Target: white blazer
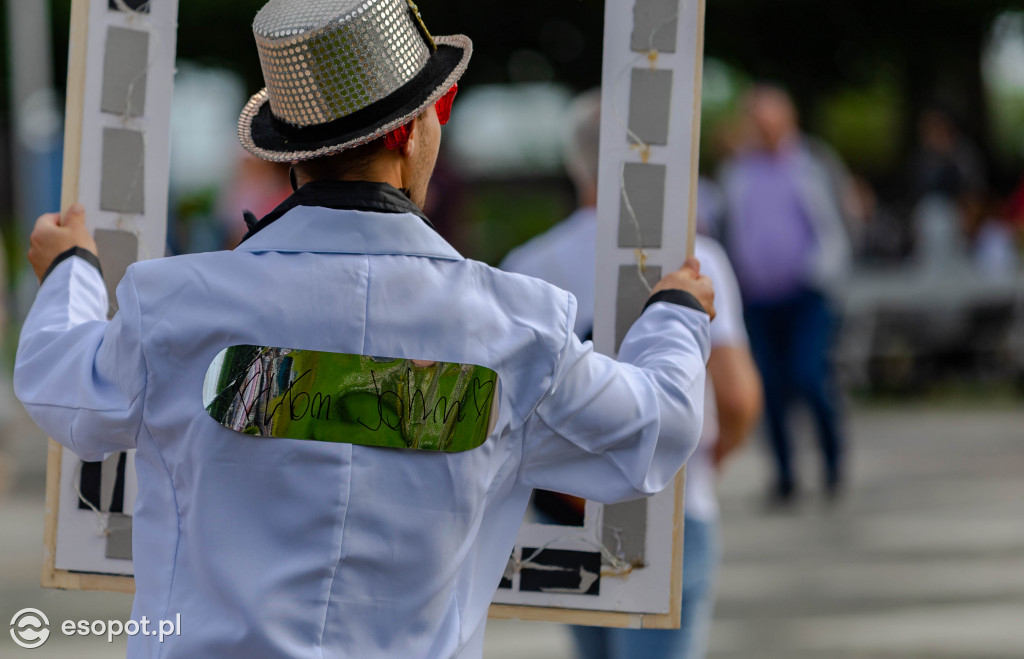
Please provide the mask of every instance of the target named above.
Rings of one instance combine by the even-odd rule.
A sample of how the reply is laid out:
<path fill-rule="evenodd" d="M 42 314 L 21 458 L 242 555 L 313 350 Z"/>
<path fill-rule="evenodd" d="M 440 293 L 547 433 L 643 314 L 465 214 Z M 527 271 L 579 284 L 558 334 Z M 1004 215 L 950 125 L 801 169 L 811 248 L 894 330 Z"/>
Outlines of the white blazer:
<path fill-rule="evenodd" d="M 233 251 L 147 261 L 132 267 L 117 290 L 120 313 L 107 323 L 108 302 L 101 275 L 84 259 L 73 257 L 58 265 L 43 284 L 22 332 L 15 373 L 16 393 L 45 432 L 86 460 L 137 447 L 138 496 L 134 512 L 135 620 L 181 619 L 181 634 L 159 644 L 155 637 L 129 639 L 128 657 L 233 657 L 474 658 L 481 658 L 487 609 L 506 565 L 532 489 L 543 487 L 608 502 L 650 495 L 666 487 L 698 443 L 702 422 L 704 374 L 709 348 L 708 316 L 668 302 L 655 303 L 642 315 L 622 347 L 620 363 L 596 354 L 573 335 L 577 303 L 570 294 L 534 279 L 502 272 L 463 258 L 412 212 L 371 212 L 298 206 Z M 498 422 L 484 446 L 462 454 L 432 453 L 286 439 L 258 439 L 230 430 L 214 421 L 203 407 L 203 382 L 209 365 L 223 348 L 243 344 L 463 363 L 492 368 L 500 378 Z"/>

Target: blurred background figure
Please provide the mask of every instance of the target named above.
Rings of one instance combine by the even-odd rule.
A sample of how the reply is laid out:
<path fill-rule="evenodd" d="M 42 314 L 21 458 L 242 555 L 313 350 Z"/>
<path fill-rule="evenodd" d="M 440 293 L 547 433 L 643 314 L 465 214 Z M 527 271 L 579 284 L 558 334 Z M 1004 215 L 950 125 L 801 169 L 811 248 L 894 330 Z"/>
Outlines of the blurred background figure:
<path fill-rule="evenodd" d="M 464 252 L 467 246 L 464 209 L 465 199 L 465 184 L 462 177 L 453 165 L 445 143 L 443 143 L 430 185 L 424 211 L 439 234 L 460 252 Z"/>
<path fill-rule="evenodd" d="M 923 113 L 918 122 L 918 147 L 911 160 L 910 187 L 914 208 L 914 231 L 917 241 L 915 252 L 918 266 L 934 273 L 939 273 L 954 264 L 965 265 L 969 258 L 969 240 L 973 229 L 980 227 L 985 220 L 986 175 L 980 151 L 960 130 L 950 114 L 938 108 L 931 108 Z"/>
<path fill-rule="evenodd" d="M 987 182 L 983 159 L 979 150 L 960 130 L 952 116 L 944 110 L 932 108 L 923 113 L 918 124 L 918 148 L 913 158 L 911 188 L 916 200 L 931 195 L 938 195 L 952 200 L 966 206 L 984 194 Z"/>
<path fill-rule="evenodd" d="M 837 323 L 830 297 L 841 286 L 850 266 L 851 250 L 843 218 L 843 204 L 829 167 L 799 130 L 796 108 L 785 90 L 764 84 L 751 90 L 742 103 L 750 142 L 724 167 L 722 178 L 727 207 L 724 237 L 743 295 L 751 345 L 765 385 L 769 438 L 776 465 L 776 481 L 772 495 L 774 503 L 791 503 L 797 491 L 789 413 L 795 400 L 807 401 L 814 418 L 824 464 L 824 485 L 829 496 L 837 495 L 842 482 L 844 445 L 839 395 L 830 361 L 830 350 Z"/>
<path fill-rule="evenodd" d="M 1024 178 L 1022 178 L 1011 198 L 1008 204 L 1007 215 L 1007 219 L 1010 225 L 1018 231 L 1024 230 Z"/>
<path fill-rule="evenodd" d="M 682 622 L 680 630 L 628 630 L 587 627 L 572 628 L 580 659 L 698 659 L 704 657 L 712 619 L 714 580 L 720 559 L 718 520 L 719 514 L 715 491 L 716 474 L 730 455 L 743 444 L 762 410 L 761 382 L 748 347 L 738 283 L 723 249 L 710 238 L 699 235 L 695 252 L 704 273 L 715 281 L 717 317 L 711 326 L 712 345 L 705 399 L 705 425 L 697 451 L 687 464 L 685 511 Z M 576 332 L 583 339 L 592 334 L 594 316 L 597 221 L 596 213 L 600 132 L 600 92 L 596 89 L 578 98 L 571 110 L 572 123 L 565 156 L 567 169 L 576 187 L 579 207 L 570 218 L 509 254 L 502 265 L 504 269 L 544 279 L 574 293 L 579 303 Z M 561 523 L 572 523 L 562 511 L 575 511 L 578 516 L 583 504 L 552 493 L 536 493 L 535 500 L 542 514 Z M 703 217 L 699 224 L 706 227 L 717 207 L 713 183 L 705 180 L 700 188 L 709 194 L 707 203 L 699 204 Z"/>
<path fill-rule="evenodd" d="M 575 331 L 582 341 L 591 338 L 593 334 L 596 260 L 598 171 L 600 138 L 601 94 L 598 88 L 579 97 L 570 109 L 571 125 L 565 149 L 566 170 L 575 186 L 578 208 L 570 217 L 552 229 L 509 253 L 500 265 L 502 269 L 543 279 L 574 294 L 578 302 L 578 312 Z"/>
<path fill-rule="evenodd" d="M 220 222 L 218 228 L 222 234 L 221 249 L 232 249 L 239 244 L 248 231 L 248 227 L 244 219 L 246 212 L 258 220 L 267 215 L 292 194 L 289 176 L 289 165 L 285 163 L 274 163 L 258 159 L 238 148 L 238 165 L 234 176 L 222 190 L 217 205 L 216 214 Z"/>

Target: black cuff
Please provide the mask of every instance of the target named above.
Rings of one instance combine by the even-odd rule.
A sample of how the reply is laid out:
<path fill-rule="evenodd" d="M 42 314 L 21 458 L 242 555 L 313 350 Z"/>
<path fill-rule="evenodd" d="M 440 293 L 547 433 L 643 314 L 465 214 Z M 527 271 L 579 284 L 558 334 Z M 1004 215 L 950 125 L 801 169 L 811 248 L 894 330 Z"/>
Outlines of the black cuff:
<path fill-rule="evenodd" d="M 666 302 L 686 307 L 702 313 L 708 314 L 705 309 L 695 296 L 688 292 L 676 289 L 661 291 L 651 296 L 645 305 L 644 311 L 654 304 L 661 302 Z"/>
<path fill-rule="evenodd" d="M 98 257 L 90 251 L 81 247 L 75 246 L 57 256 L 48 268 L 42 278 L 41 283 L 45 281 L 56 268 L 62 263 L 70 258 L 77 256 L 96 268 L 102 276 L 102 268 Z"/>

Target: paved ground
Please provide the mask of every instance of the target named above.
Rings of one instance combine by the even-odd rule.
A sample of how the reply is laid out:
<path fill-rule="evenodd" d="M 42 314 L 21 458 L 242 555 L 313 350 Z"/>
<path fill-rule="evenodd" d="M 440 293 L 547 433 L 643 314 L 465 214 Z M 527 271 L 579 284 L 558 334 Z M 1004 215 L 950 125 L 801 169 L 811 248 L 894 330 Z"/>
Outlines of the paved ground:
<path fill-rule="evenodd" d="M 814 492 L 815 463 L 805 465 L 808 495 L 797 511 L 768 515 L 760 508 L 765 478 L 760 450 L 750 450 L 731 466 L 721 486 L 726 554 L 720 584 L 711 659 L 1013 658 L 1024 657 L 1024 403 L 1019 412 L 1006 409 L 973 410 L 946 407 L 857 409 L 851 421 L 855 444 L 852 486 L 846 500 L 836 508 L 824 507 Z M 42 442 L 15 409 L 0 409 L 0 420 L 8 429 L 0 435 L 0 458 L 18 482 L 0 503 L 0 619 L 28 605 L 40 608 L 54 620 L 127 619 L 130 603 L 128 597 L 102 594 L 46 592 L 38 588 L 42 511 Z M 487 659 L 560 659 L 572 656 L 565 632 L 554 625 L 496 622 L 489 627 Z M 0 657 L 94 658 L 123 656 L 123 643 L 53 636 L 42 654 L 17 649 L 7 634 L 0 636 Z"/>
<path fill-rule="evenodd" d="M 721 576 L 712 656 L 718 659 L 749 657 L 821 658 L 914 657 L 945 658 L 1024 657 L 1024 403 L 1019 410 L 901 409 L 858 411 L 853 424 L 855 440 L 853 483 L 846 502 L 832 511 L 811 500 L 794 515 L 766 516 L 755 506 L 760 483 L 758 455 L 749 455 L 733 467 L 722 487 L 726 559 Z"/>

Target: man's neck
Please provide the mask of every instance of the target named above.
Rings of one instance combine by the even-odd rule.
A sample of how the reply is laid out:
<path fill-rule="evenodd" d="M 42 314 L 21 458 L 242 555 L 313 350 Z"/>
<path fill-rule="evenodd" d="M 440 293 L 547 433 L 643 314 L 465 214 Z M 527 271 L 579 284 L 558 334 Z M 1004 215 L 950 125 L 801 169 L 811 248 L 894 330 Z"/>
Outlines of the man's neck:
<path fill-rule="evenodd" d="M 309 177 L 300 166 L 294 169 L 298 186 L 300 187 L 314 180 L 333 180 L 351 182 L 363 181 L 367 182 L 388 184 L 397 189 L 402 189 L 407 186 L 403 178 L 403 169 L 398 158 L 386 157 L 375 158 L 348 172 L 337 172 L 327 176 Z M 321 171 L 317 174 L 326 174 L 327 172 Z"/>
<path fill-rule="evenodd" d="M 400 176 L 382 176 L 371 173 L 359 173 L 357 174 L 336 176 L 324 179 L 316 179 L 310 178 L 300 175 L 296 175 L 296 183 L 299 188 L 316 180 L 323 181 L 360 182 L 366 182 L 383 184 L 387 184 L 399 190 L 403 189 L 403 184 Z"/>

